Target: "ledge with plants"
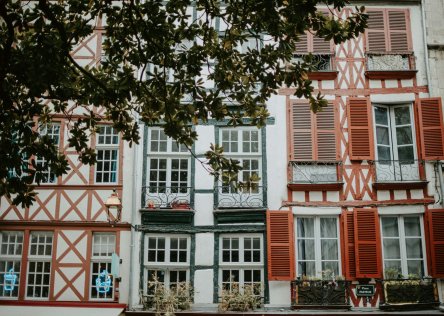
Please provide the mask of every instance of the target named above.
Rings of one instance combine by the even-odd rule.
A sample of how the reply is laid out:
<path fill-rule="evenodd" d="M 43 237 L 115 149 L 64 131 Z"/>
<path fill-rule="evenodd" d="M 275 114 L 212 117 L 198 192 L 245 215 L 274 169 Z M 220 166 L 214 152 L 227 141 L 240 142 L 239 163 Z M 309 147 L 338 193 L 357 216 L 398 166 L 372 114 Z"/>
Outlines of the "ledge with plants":
<path fill-rule="evenodd" d="M 386 310 L 417 309 L 433 309 L 434 307 L 439 305 L 439 300 L 436 282 L 435 279 L 428 277 L 421 277 L 415 274 L 409 274 L 406 279 L 403 275 L 399 274 L 397 269 L 389 269 L 385 271 L 385 278 L 382 282 L 384 291 L 384 303 L 380 303 L 380 309 Z"/>

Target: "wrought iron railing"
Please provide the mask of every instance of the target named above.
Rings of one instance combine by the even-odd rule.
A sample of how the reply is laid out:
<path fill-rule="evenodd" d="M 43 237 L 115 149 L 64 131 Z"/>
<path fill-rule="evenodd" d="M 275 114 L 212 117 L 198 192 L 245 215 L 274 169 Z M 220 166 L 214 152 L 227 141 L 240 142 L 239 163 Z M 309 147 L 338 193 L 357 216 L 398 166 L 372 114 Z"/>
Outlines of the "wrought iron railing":
<path fill-rule="evenodd" d="M 349 289 L 351 282 L 343 280 L 303 280 L 299 279 L 291 282 L 292 294 L 292 307 L 295 308 L 320 307 L 335 306 L 339 306 L 343 308 L 350 308 L 350 304 Z"/>
<path fill-rule="evenodd" d="M 290 179 L 290 183 L 298 184 L 302 184 L 304 183 L 308 184 L 331 183 L 337 183 L 342 182 L 340 179 L 339 173 L 342 162 L 336 161 L 290 161 L 289 164 Z"/>
<path fill-rule="evenodd" d="M 403 182 L 420 181 L 419 165 L 423 161 L 413 160 L 379 160 L 373 162 L 375 174 L 375 182 Z"/>
<path fill-rule="evenodd" d="M 193 188 L 189 187 L 179 186 L 172 186 L 168 187 L 164 186 L 146 186 L 142 188 L 142 208 L 183 208 L 185 209 L 193 207 L 193 202 L 192 198 L 193 194 Z"/>
<path fill-rule="evenodd" d="M 228 185 L 224 186 L 215 186 L 215 208 L 259 208 L 266 207 L 264 198 L 266 193 L 266 187 L 253 185 L 251 187 L 237 188 L 233 186 Z"/>
<path fill-rule="evenodd" d="M 388 279 L 382 280 L 385 300 L 384 304 L 381 308 L 390 306 L 410 304 L 417 304 L 424 305 L 428 304 L 433 305 L 439 305 L 439 299 L 436 279 L 428 278 L 422 278 L 418 279 L 394 279 L 392 280 Z"/>
<path fill-rule="evenodd" d="M 388 71 L 405 70 L 409 70 L 413 69 L 412 54 L 381 54 L 367 53 L 367 70 L 374 71 Z"/>
<path fill-rule="evenodd" d="M 313 54 L 311 55 L 312 57 L 311 62 L 314 67 L 316 71 L 331 71 L 332 69 L 332 58 L 331 54 Z M 300 63 L 304 62 L 304 59 L 306 55 L 302 54 L 295 54 L 292 60 L 292 61 L 296 63 L 300 62 Z"/>

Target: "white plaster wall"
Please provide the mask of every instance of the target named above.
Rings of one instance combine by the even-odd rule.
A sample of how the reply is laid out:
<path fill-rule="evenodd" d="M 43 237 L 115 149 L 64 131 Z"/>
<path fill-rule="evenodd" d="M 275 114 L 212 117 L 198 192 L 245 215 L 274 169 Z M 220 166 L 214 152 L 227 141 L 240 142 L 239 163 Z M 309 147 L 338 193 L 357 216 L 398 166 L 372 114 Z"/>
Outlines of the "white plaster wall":
<path fill-rule="evenodd" d="M 287 200 L 287 189 L 286 185 L 287 181 L 287 169 L 288 155 L 287 151 L 286 112 L 286 100 L 284 96 L 272 96 L 267 103 L 271 116 L 275 118 L 275 123 L 267 126 L 266 134 L 267 138 L 266 151 L 267 149 L 267 165 L 266 165 L 268 185 L 267 197 L 268 201 L 268 208 L 274 210 L 281 208 L 282 202 Z"/>
<path fill-rule="evenodd" d="M 214 292 L 213 283 L 214 274 L 212 269 L 207 269 L 203 270 L 198 270 L 195 272 L 194 285 L 194 304 L 207 304 L 213 301 L 213 296 Z"/>
<path fill-rule="evenodd" d="M 214 225 L 213 212 L 213 202 L 214 198 L 212 192 L 211 194 L 205 193 L 206 194 L 195 193 L 195 209 L 196 211 L 194 217 L 194 222 L 196 226 L 209 225 Z"/>
<path fill-rule="evenodd" d="M 131 270 L 136 275 L 139 275 L 139 265 L 134 263 L 131 265 L 130 255 L 133 245 L 131 245 L 131 231 L 122 231 L 120 234 L 120 259 L 123 261 L 120 265 L 120 273 L 121 281 L 119 284 L 119 302 L 124 303 L 128 303 L 129 291 L 129 282 Z"/>
<path fill-rule="evenodd" d="M 214 261 L 214 233 L 198 233 L 195 235 L 196 241 L 195 264 L 196 265 L 209 266 L 213 265 Z"/>
<path fill-rule="evenodd" d="M 284 307 L 288 308 L 290 306 L 291 302 L 291 289 L 290 282 L 286 281 L 270 281 L 269 283 L 270 297 L 270 303 L 266 306 L 273 307 Z"/>
<path fill-rule="evenodd" d="M 198 135 L 198 141 L 196 141 L 195 146 L 195 153 L 198 155 L 202 155 L 207 151 L 209 150 L 210 144 L 211 143 L 215 144 L 215 137 L 214 126 L 213 126 L 200 125 L 196 127 L 196 131 Z"/>

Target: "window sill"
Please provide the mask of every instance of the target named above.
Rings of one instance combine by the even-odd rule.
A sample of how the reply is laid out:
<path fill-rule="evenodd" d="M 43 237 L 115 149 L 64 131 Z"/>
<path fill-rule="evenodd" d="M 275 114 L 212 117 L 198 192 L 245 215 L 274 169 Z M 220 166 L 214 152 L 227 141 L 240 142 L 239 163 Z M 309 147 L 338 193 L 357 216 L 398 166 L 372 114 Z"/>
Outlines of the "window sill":
<path fill-rule="evenodd" d="M 33 306 L 64 307 L 76 307 L 99 308 L 116 308 L 123 309 L 127 307 L 127 304 L 121 304 L 115 301 L 100 301 L 79 302 L 59 301 L 25 300 L 0 300 L 0 305 L 25 306 Z"/>
<path fill-rule="evenodd" d="M 313 80 L 332 80 L 336 79 L 338 72 L 339 71 L 319 71 L 317 72 L 309 72 L 308 75 L 308 79 Z"/>
<path fill-rule="evenodd" d="M 334 182 L 332 183 L 288 183 L 286 187 L 292 191 L 339 191 L 343 186 L 343 182 Z"/>
<path fill-rule="evenodd" d="M 411 182 L 403 181 L 379 182 L 376 182 L 372 184 L 373 188 L 377 190 L 389 190 L 410 189 L 423 189 L 427 187 L 428 183 L 428 181 L 418 180 L 420 181 L 409 181 Z"/>
<path fill-rule="evenodd" d="M 366 71 L 365 72 L 365 76 L 370 79 L 388 79 L 386 80 L 395 79 L 411 79 L 415 77 L 417 72 L 417 70 L 368 70 Z"/>

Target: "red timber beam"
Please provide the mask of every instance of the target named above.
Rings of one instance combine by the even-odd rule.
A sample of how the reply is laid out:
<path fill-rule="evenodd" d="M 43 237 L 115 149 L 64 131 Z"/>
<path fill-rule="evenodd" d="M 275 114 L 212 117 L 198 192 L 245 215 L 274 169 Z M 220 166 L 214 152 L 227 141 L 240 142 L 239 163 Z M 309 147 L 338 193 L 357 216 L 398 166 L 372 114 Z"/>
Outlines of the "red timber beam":
<path fill-rule="evenodd" d="M 371 207 L 386 206 L 409 205 L 426 205 L 435 203 L 435 200 L 432 198 L 426 198 L 424 199 L 406 199 L 396 200 L 364 201 L 360 200 L 356 201 L 340 201 L 336 202 L 326 201 L 309 201 L 305 202 L 289 201 L 285 201 L 282 203 L 282 207 L 338 207 Z"/>

